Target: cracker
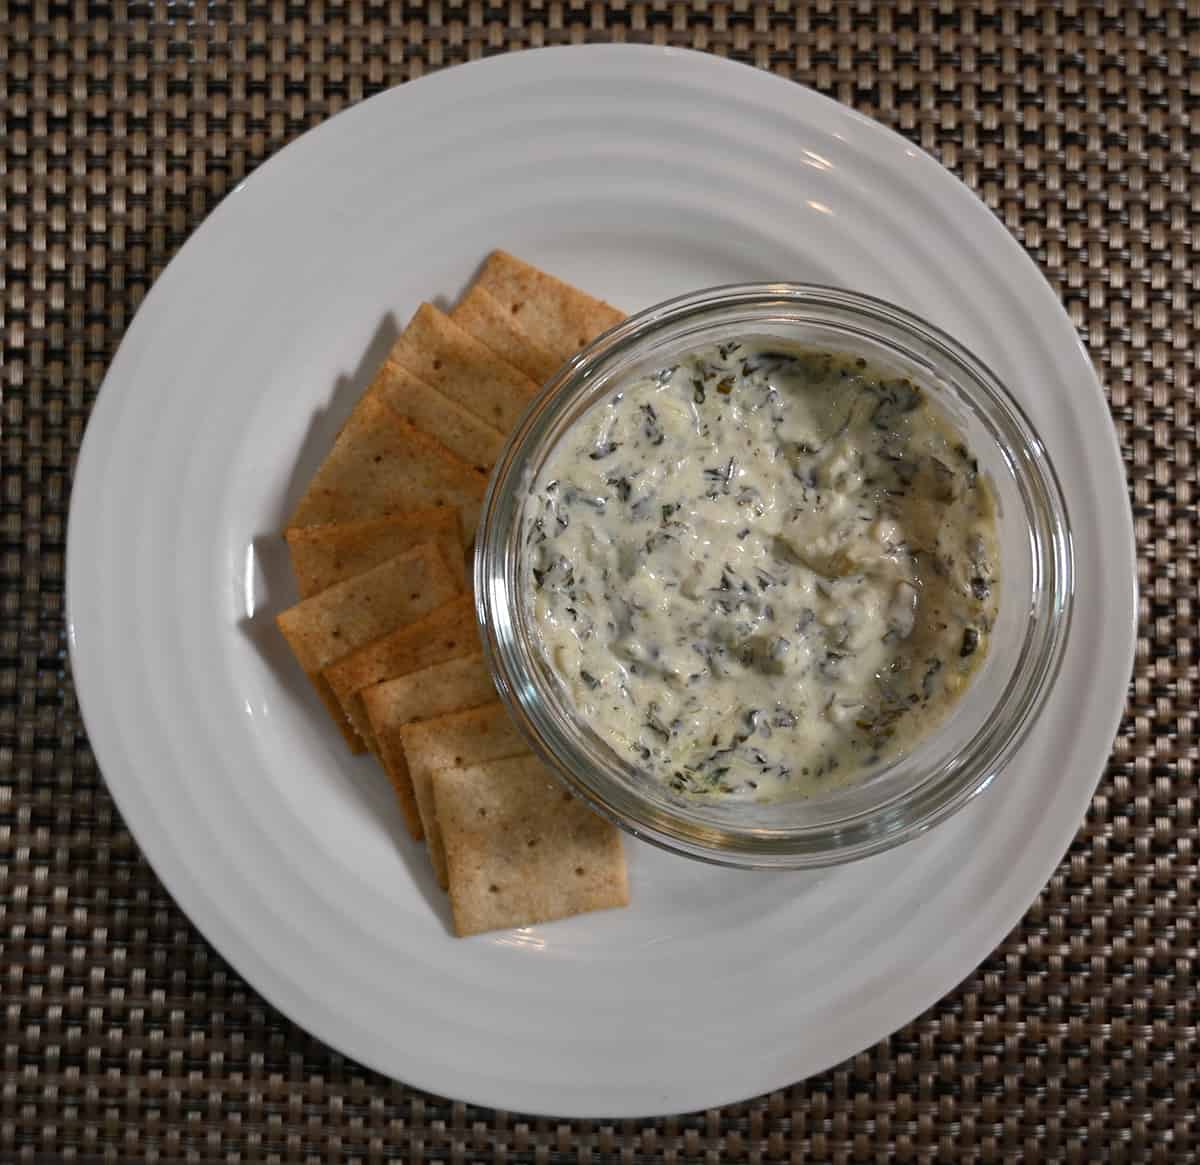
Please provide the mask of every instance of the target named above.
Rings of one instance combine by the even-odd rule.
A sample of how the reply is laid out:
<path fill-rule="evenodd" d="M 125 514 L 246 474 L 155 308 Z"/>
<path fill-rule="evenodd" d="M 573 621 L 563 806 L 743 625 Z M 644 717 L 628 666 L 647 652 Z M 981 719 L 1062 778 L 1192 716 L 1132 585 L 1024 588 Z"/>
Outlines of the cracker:
<path fill-rule="evenodd" d="M 441 663 L 363 689 L 362 697 L 381 761 L 395 790 L 410 833 L 418 841 L 424 836 L 420 811 L 401 740 L 400 730 L 405 725 L 478 706 L 496 700 L 496 691 L 482 653 L 473 654 Z"/>
<path fill-rule="evenodd" d="M 374 393 L 399 415 L 410 421 L 420 429 L 434 436 L 453 453 L 482 471 L 487 472 L 494 464 L 505 442 L 505 434 L 422 380 L 394 361 L 387 359 L 367 390 Z"/>
<path fill-rule="evenodd" d="M 443 834 L 448 865 L 450 897 L 456 931 L 461 936 L 497 929 L 528 926 L 589 911 L 626 905 L 629 900 L 628 878 L 618 831 L 565 791 L 536 757 L 527 755 L 460 768 L 442 768 L 435 773 L 433 782 L 437 815 Z"/>
<path fill-rule="evenodd" d="M 441 662 L 479 652 L 480 646 L 472 598 L 462 595 L 445 603 L 419 621 L 366 644 L 326 669 L 324 677 L 353 728 L 370 747 L 375 748 L 374 738 L 361 694 L 364 688 Z"/>
<path fill-rule="evenodd" d="M 303 601 L 280 613 L 275 620 L 296 657 L 354 752 L 362 750 L 322 672 L 330 664 L 390 631 L 419 619 L 444 605 L 458 593 L 458 582 L 433 545 L 427 542 Z"/>
<path fill-rule="evenodd" d="M 447 505 L 459 510 L 465 542 L 473 539 L 487 480 L 487 476 L 446 449 L 441 443 L 398 415 L 374 395 L 366 395 L 356 406 L 290 519 L 288 527 L 355 521 L 384 517 L 419 507 Z"/>
<path fill-rule="evenodd" d="M 528 749 L 501 704 L 494 701 L 494 702 L 468 710 L 408 724 L 400 728 L 398 733 L 414 790 L 431 861 L 439 884 L 445 889 L 448 885 L 444 842 L 434 805 L 433 778 L 438 769 L 466 767 L 528 753 Z"/>
<path fill-rule="evenodd" d="M 544 384 L 563 363 L 516 327 L 511 311 L 506 310 L 484 287 L 474 284 L 464 295 L 450 313 L 452 320 L 510 364 L 517 368 L 539 384 Z"/>
<path fill-rule="evenodd" d="M 499 249 L 490 255 L 474 285 L 482 288 L 508 312 L 519 330 L 561 363 L 571 358 L 577 351 L 624 318 L 619 310 L 526 263 Z"/>
<path fill-rule="evenodd" d="M 435 307 L 423 303 L 391 351 L 389 359 L 507 435 L 539 387 L 536 382 L 506 362 Z"/>
<path fill-rule="evenodd" d="M 426 542 L 434 543 L 460 581 L 460 590 L 466 591 L 466 570 L 457 511 L 448 507 L 431 507 L 396 514 L 389 517 L 349 523 L 290 528 L 284 532 L 301 598 L 307 598 Z"/>

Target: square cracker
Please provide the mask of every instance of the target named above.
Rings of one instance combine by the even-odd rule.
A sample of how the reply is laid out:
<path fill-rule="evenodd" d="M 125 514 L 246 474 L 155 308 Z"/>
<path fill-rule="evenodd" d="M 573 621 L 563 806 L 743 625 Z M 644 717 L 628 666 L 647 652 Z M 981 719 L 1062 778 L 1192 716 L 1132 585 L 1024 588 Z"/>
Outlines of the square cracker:
<path fill-rule="evenodd" d="M 434 774 L 438 769 L 466 767 L 528 753 L 528 748 L 500 703 L 494 700 L 493 691 L 493 702 L 468 710 L 411 723 L 400 728 L 398 733 L 414 790 L 431 861 L 439 884 L 445 889 L 448 885 L 444 840 L 435 810 L 433 787 Z"/>
<path fill-rule="evenodd" d="M 460 590 L 466 591 L 466 570 L 457 511 L 449 507 L 431 507 L 396 514 L 389 517 L 349 523 L 290 528 L 284 531 L 301 598 L 308 598 L 337 583 L 362 573 L 418 545 L 432 541 L 460 581 Z"/>
<path fill-rule="evenodd" d="M 472 597 L 465 595 L 446 602 L 419 621 L 369 642 L 330 666 L 323 674 L 350 724 L 368 746 L 377 751 L 362 695 L 363 690 L 375 684 L 448 660 L 479 652 L 480 647 Z"/>
<path fill-rule="evenodd" d="M 403 367 L 443 394 L 507 435 L 538 388 L 537 383 L 504 360 L 435 307 L 425 302 L 418 310 L 392 349 L 389 360 Z"/>
<path fill-rule="evenodd" d="M 513 314 L 504 308 L 486 289 L 476 284 L 469 289 L 450 312 L 450 318 L 467 332 L 540 385 L 545 383 L 563 363 L 515 326 Z"/>
<path fill-rule="evenodd" d="M 529 754 L 463 768 L 443 768 L 433 775 L 436 810 L 445 841 L 454 925 L 460 937 L 489 930 L 532 925 L 589 911 L 626 905 L 629 900 L 628 878 L 618 831 L 563 789 L 539 760 Z"/>
<path fill-rule="evenodd" d="M 483 472 L 489 471 L 494 464 L 505 442 L 505 433 L 429 385 L 395 361 L 387 359 L 366 391 L 375 394 L 397 413 L 425 432 L 434 436 L 453 453 Z"/>
<path fill-rule="evenodd" d="M 431 543 L 425 543 L 301 602 L 280 613 L 275 620 L 293 652 L 353 751 L 363 751 L 322 672 L 328 665 L 390 631 L 418 619 L 448 602 L 459 590 L 459 583 Z"/>
<path fill-rule="evenodd" d="M 488 477 L 446 449 L 440 442 L 400 416 L 375 396 L 365 395 L 346 422 L 289 521 L 289 527 L 379 518 L 420 507 L 446 505 L 457 508 L 460 514 L 464 541 L 468 544 L 473 538 Z"/>
<path fill-rule="evenodd" d="M 416 841 L 425 836 L 412 779 L 405 757 L 400 732 L 405 725 L 478 706 L 496 700 L 496 690 L 481 652 L 440 663 L 363 689 L 362 698 L 377 745 L 379 757 L 397 794 L 409 831 Z"/>
<path fill-rule="evenodd" d="M 499 249 L 490 255 L 474 285 L 482 288 L 509 313 L 515 325 L 541 348 L 562 363 L 591 341 L 625 318 L 619 310 L 528 264 Z"/>

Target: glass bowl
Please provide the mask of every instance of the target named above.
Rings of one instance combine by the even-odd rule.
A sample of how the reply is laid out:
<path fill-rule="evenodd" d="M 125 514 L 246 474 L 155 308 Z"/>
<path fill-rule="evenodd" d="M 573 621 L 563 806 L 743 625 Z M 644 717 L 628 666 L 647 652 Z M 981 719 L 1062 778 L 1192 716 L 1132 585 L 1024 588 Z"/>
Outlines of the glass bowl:
<path fill-rule="evenodd" d="M 631 317 L 586 348 L 554 375 L 517 425 L 494 471 L 483 507 L 474 568 L 476 603 L 486 657 L 502 699 L 528 743 L 570 789 L 607 817 L 640 838 L 693 858 L 731 866 L 793 868 L 833 865 L 881 851 L 914 837 L 953 814 L 996 779 L 1030 727 L 1057 673 L 1070 618 L 1073 562 L 1068 520 L 1060 488 L 1041 442 L 1012 396 L 985 365 L 949 336 L 899 307 L 865 295 L 818 286 L 772 283 L 714 288 L 677 298 Z M 541 650 L 526 601 L 525 510 L 531 490 L 554 446 L 579 417 L 623 380 L 663 364 L 682 351 L 751 335 L 865 357 L 874 367 L 916 380 L 965 437 L 996 497 L 1000 565 L 999 608 L 987 656 L 949 715 L 911 750 L 860 780 L 817 795 L 768 803 L 689 799 L 651 777 L 613 749 L 581 718 Z"/>

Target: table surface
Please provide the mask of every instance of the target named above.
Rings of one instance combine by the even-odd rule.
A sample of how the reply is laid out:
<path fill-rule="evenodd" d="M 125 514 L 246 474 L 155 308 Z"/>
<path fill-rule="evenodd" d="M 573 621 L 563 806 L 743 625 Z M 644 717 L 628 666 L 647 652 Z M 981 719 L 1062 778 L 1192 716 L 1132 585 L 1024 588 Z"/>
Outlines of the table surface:
<path fill-rule="evenodd" d="M 1197 1161 L 1197 950 L 1196 345 L 1200 338 L 1200 3 L 909 3 L 538 0 L 444 2 L 8 3 L 0 0 L 0 474 L 0 1000 L 0 1161 L 448 1161 L 577 1162 L 976 1160 Z M 68 672 L 63 615 L 65 521 L 75 455 L 104 371 L 149 284 L 225 193 L 284 144 L 352 102 L 436 69 L 514 48 L 601 41 L 669 43 L 723 54 L 801 81 L 900 131 L 962 177 L 1034 258 L 1063 301 L 1104 382 L 1124 453 L 1137 532 L 1141 595 L 1136 671 L 1113 755 L 1071 849 L 1019 926 L 961 986 L 904 1029 L 831 1071 L 742 1105 L 649 1121 L 555 1121 L 477 1108 L 385 1080 L 326 1048 L 259 999 L 207 944 L 162 888 L 121 821 L 90 752 Z"/>

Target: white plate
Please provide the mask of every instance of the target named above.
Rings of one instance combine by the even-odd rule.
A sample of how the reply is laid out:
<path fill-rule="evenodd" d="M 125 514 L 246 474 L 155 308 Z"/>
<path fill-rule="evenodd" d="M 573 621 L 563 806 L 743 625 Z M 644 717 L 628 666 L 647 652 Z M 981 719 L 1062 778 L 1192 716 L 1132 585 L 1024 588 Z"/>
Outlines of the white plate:
<path fill-rule="evenodd" d="M 761 1093 L 828 1067 L 890 1033 L 956 985 L 1014 925 L 1053 869 L 1080 822 L 1113 738 L 1133 657 L 1135 596 L 1132 527 L 1115 436 L 1094 373 L 1053 291 L 987 209 L 925 154 L 877 124 L 783 79 L 696 53 L 650 48 L 592 47 L 527 52 L 451 69 L 365 102 L 291 144 L 223 202 L 155 284 L 115 359 L 90 422 L 71 505 L 68 587 L 73 670 L 93 746 L 126 821 L 171 893 L 216 947 L 271 1003 L 358 1061 L 423 1088 L 489 1105 L 554 1114 L 626 1116 L 711 1106 Z M 406 838 L 386 781 L 368 762 L 349 760 L 275 631 L 272 617 L 294 598 L 276 530 L 392 337 L 424 296 L 455 297 L 489 249 L 500 245 L 630 310 L 705 285 L 776 278 L 832 283 L 883 296 L 922 314 L 972 347 L 1020 396 L 1063 478 L 1076 542 L 1078 591 L 1067 659 L 1050 704 L 1017 760 L 988 793 L 931 835 L 878 858 L 830 872 L 770 875 L 712 869 L 627 841 L 635 901 L 630 909 L 463 941 L 452 938 L 423 853 Z"/>

